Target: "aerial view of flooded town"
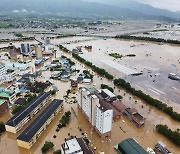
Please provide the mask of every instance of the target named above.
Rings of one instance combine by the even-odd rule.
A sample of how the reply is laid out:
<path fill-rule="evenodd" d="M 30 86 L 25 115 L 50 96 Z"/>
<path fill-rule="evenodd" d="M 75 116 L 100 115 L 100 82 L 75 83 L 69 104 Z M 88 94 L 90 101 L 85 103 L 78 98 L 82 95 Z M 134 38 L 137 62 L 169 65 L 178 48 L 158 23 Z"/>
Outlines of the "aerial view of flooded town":
<path fill-rule="evenodd" d="M 180 22 L 177 20 L 172 20 L 168 17 L 164 19 L 159 17 L 144 19 L 133 17 L 124 18 L 102 17 L 70 17 L 51 15 L 53 14 L 42 15 L 28 14 L 26 10 L 19 11 L 15 9 L 12 14 L 0 13 L 0 154 L 39 154 L 43 153 L 54 154 L 163 154 L 180 154 Z"/>

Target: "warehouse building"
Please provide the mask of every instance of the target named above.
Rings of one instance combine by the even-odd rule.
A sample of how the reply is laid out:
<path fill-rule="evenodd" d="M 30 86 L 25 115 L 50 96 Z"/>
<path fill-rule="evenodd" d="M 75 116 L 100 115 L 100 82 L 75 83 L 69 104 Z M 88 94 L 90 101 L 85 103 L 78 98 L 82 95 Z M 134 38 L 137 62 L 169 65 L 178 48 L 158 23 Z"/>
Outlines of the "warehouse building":
<path fill-rule="evenodd" d="M 37 140 L 43 132 L 51 122 L 58 113 L 59 113 L 63 106 L 63 102 L 62 100 L 54 99 L 46 108 L 29 126 L 17 137 L 17 140 L 18 146 L 28 149 L 30 149 L 32 146 Z"/>
<path fill-rule="evenodd" d="M 127 139 L 123 141 L 116 146 L 115 145 L 116 150 L 120 153 L 118 154 L 147 154 L 145 150 L 138 144 L 138 142 L 131 138 L 130 138 L 128 139 Z"/>
<path fill-rule="evenodd" d="M 45 104 L 49 102 L 51 98 L 51 94 L 49 93 L 42 93 L 30 102 L 21 110 L 8 120 L 5 125 L 6 129 L 6 131 L 14 133 L 17 133 L 29 120 L 33 118 L 35 114 L 39 112 L 44 105 L 45 107 Z"/>

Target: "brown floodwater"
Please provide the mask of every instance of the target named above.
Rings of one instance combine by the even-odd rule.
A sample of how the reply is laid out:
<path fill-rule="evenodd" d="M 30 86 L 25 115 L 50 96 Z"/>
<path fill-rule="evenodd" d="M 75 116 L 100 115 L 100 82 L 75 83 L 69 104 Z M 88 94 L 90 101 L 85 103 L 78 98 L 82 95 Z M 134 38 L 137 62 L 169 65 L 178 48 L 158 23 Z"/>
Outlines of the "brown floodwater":
<path fill-rule="evenodd" d="M 170 128 L 174 130 L 180 128 L 180 124 L 176 121 L 172 120 L 169 116 L 150 106 L 145 103 L 137 98 L 127 93 L 125 90 L 115 87 L 115 94 L 123 96 L 122 102 L 128 106 L 136 108 L 146 119 L 145 127 L 138 128 L 129 121 L 127 117 L 123 116 L 113 122 L 113 127 L 111 137 L 107 139 L 101 139 L 96 132 L 92 131 L 89 126 L 88 121 L 78 108 L 76 104 L 70 104 L 70 101 L 64 101 L 64 110 L 61 111 L 42 134 L 38 140 L 33 146 L 30 151 L 23 148 L 19 148 L 17 145 L 16 138 L 18 134 L 4 133 L 0 138 L 0 154 L 41 154 L 41 149 L 45 141 L 51 141 L 55 144 L 55 148 L 48 153 L 52 153 L 55 150 L 60 149 L 61 144 L 64 142 L 64 138 L 68 137 L 68 132 L 72 135 L 76 135 L 78 137 L 82 137 L 82 132 L 87 133 L 88 138 L 91 140 L 91 148 L 97 147 L 96 153 L 103 151 L 107 154 L 114 154 L 118 153 L 114 149 L 114 145 L 115 145 L 127 138 L 133 138 L 137 140 L 142 146 L 146 150 L 147 147 L 151 147 L 153 148 L 158 141 L 162 141 L 166 144 L 168 149 L 174 154 L 178 154 L 180 148 L 175 145 L 170 141 L 166 138 L 155 131 L 155 124 L 167 124 Z M 50 79 L 51 82 L 58 87 L 59 91 L 53 98 L 63 99 L 63 96 L 68 89 L 70 89 L 70 82 L 63 82 L 58 80 L 54 80 Z M 72 112 L 71 121 L 65 128 L 63 128 L 58 132 L 56 132 L 57 124 L 64 112 L 69 110 L 73 111 Z M 97 88 L 100 88 L 100 84 L 107 84 L 114 88 L 113 83 L 105 78 L 101 79 L 96 73 L 92 72 L 95 74 L 93 82 L 89 85 L 93 85 L 95 84 Z M 82 56 L 89 56 L 88 58 L 92 60 L 94 63 L 100 59 L 109 57 L 104 53 L 99 55 L 97 51 L 94 57 L 93 54 L 95 45 L 93 45 L 92 53 L 88 52 Z M 42 76 L 39 80 L 45 80 L 50 78 L 51 72 L 49 71 L 43 71 Z M 9 112 L 6 112 L 1 118 L 0 116 L 0 121 L 5 121 L 10 117 Z M 75 60 L 77 69 L 82 70 L 87 69 L 81 64 Z M 94 43 L 92 42 L 83 42 L 84 44 L 91 45 Z M 80 84 L 79 87 L 84 86 L 90 86 L 87 84 Z M 34 69 L 40 69 L 34 67 L 32 61 L 32 65 Z M 100 42 L 94 44 L 98 44 L 102 41 L 103 43 L 104 40 L 100 40 Z M 78 127 L 82 129 L 81 133 L 78 128 Z M 76 95 L 71 94 L 71 98 Z M 21 130 L 22 132 L 28 124 Z M 56 134 L 56 138 L 52 137 Z M 113 41 L 110 41 L 112 44 L 113 46 Z M 122 122 L 124 119 L 125 123 Z M 99 63 L 99 65 L 103 65 Z M 78 76 L 76 75 L 74 78 Z M 137 103 L 134 102 L 137 101 Z"/>

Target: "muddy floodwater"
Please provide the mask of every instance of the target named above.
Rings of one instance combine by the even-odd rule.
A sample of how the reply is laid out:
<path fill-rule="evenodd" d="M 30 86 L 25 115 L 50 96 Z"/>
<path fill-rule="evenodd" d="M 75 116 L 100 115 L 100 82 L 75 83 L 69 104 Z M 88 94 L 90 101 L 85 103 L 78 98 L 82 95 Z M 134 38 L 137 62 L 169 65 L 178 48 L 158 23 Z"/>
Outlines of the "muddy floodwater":
<path fill-rule="evenodd" d="M 146 119 L 145 127 L 138 128 L 129 121 L 127 117 L 123 116 L 113 122 L 112 136 L 107 139 L 101 139 L 96 132 L 90 129 L 88 121 L 78 108 L 76 103 L 71 104 L 69 100 L 64 102 L 64 108 L 56 117 L 42 134 L 35 144 L 32 147 L 30 151 L 23 148 L 19 148 L 17 145 L 16 138 L 19 134 L 5 133 L 0 137 L 0 154 L 40 154 L 42 146 L 44 145 L 45 141 L 52 141 L 55 145 L 53 150 L 49 152 L 49 154 L 56 150 L 60 149 L 61 144 L 64 142 L 64 138 L 68 137 L 68 133 L 75 135 L 78 137 L 82 137 L 82 133 L 87 133 L 88 137 L 91 141 L 90 146 L 93 148 L 97 147 L 96 153 L 102 151 L 106 154 L 118 154 L 114 149 L 114 146 L 123 140 L 131 137 L 138 141 L 146 151 L 147 146 L 153 148 L 158 141 L 164 142 L 169 150 L 174 154 L 179 154 L 180 148 L 179 148 L 166 138 L 155 131 L 155 125 L 160 124 L 165 124 L 173 130 L 180 128 L 179 122 L 173 120 L 168 116 L 162 112 L 146 104 L 146 103 L 131 95 L 122 89 L 114 87 L 113 83 L 106 79 L 99 76 L 74 59 L 72 58 L 75 63 L 76 61 L 76 68 L 82 72 L 84 69 L 88 69 L 94 74 L 94 78 L 92 84 L 79 84 L 79 87 L 84 86 L 96 85 L 96 88 L 99 89 L 101 84 L 107 84 L 114 88 L 114 94 L 123 96 L 122 102 L 128 106 L 136 108 Z M 88 51 L 83 48 L 84 53 L 81 56 L 101 67 L 107 69 L 110 73 L 114 74 L 116 78 L 121 77 L 131 81 L 132 85 L 150 94 L 154 97 L 160 99 L 173 106 L 175 110 L 180 111 L 180 105 L 177 103 L 180 102 L 179 93 L 180 87 L 177 83 L 166 78 L 168 71 L 177 71 L 171 68 L 171 63 L 175 63 L 180 58 L 179 47 L 173 47 L 166 45 L 161 45 L 163 46 L 153 44 L 122 41 L 110 39 L 106 40 L 94 40 L 84 41 L 81 37 L 79 42 L 74 42 L 76 38 L 54 40 L 55 45 L 61 42 L 71 50 L 77 46 L 92 45 L 93 47 L 92 51 Z M 37 80 L 50 80 L 53 84 L 57 86 L 59 90 L 53 98 L 63 99 L 63 96 L 68 89 L 70 89 L 70 82 L 61 82 L 63 81 L 49 79 L 51 72 L 49 71 L 43 71 L 42 76 Z M 136 77 L 131 78 L 120 71 L 111 67 L 109 61 L 112 61 L 137 71 L 144 70 L 144 76 Z M 64 128 L 63 128 L 58 132 L 56 132 L 57 124 L 64 112 L 70 110 L 72 113 L 70 123 Z M 124 55 L 131 54 L 136 54 L 136 57 L 130 57 L 132 58 L 125 57 L 120 60 L 115 60 L 107 54 L 112 52 L 116 52 Z M 156 81 L 154 84 L 146 69 L 151 70 L 153 75 L 157 72 L 161 74 L 166 74 L 156 77 L 152 76 Z M 0 119 L 0 121 L 5 121 L 10 117 L 9 110 Z M 174 95 L 167 90 L 167 87 L 163 87 L 165 81 L 167 85 L 171 90 L 174 86 Z M 32 61 L 30 70 L 33 71 L 40 68 L 35 68 Z M 73 42 L 70 44 L 63 43 L 67 41 L 71 41 Z M 20 131 L 22 132 L 28 125 L 28 124 Z M 64 53 L 66 56 L 71 57 L 71 55 Z M 147 88 L 149 88 L 153 90 L 153 86 L 155 93 Z M 71 94 L 71 97 L 76 96 L 76 94 Z M 151 54 L 152 55 L 147 57 L 146 54 Z M 77 76 L 71 77 L 76 79 Z M 52 137 L 56 134 L 56 138 Z M 157 95 L 158 92 L 161 96 Z M 82 131 L 79 130 L 80 127 Z"/>
<path fill-rule="evenodd" d="M 109 72 L 115 76 L 116 79 L 120 77 L 131 83 L 131 85 L 137 89 L 142 90 L 148 94 L 167 103 L 172 106 L 178 111 L 180 110 L 179 106 L 180 100 L 179 93 L 180 95 L 180 82 L 168 79 L 168 73 L 174 73 L 180 75 L 180 46 L 161 45 L 149 43 L 142 42 L 126 41 L 111 39 L 105 40 L 97 40 L 72 44 L 65 44 L 66 48 L 72 49 L 78 46 L 92 45 L 92 49 L 91 52 L 86 50 L 87 49 L 82 48 L 83 53 L 81 56 L 86 59 L 101 67 L 106 69 Z M 111 53 L 117 53 L 124 56 L 124 57 L 120 59 L 116 59 L 108 55 Z M 132 76 L 127 73 L 131 72 L 142 72 L 144 75 L 136 76 Z M 134 57 L 128 57 L 129 54 L 133 54 L 137 56 Z"/>

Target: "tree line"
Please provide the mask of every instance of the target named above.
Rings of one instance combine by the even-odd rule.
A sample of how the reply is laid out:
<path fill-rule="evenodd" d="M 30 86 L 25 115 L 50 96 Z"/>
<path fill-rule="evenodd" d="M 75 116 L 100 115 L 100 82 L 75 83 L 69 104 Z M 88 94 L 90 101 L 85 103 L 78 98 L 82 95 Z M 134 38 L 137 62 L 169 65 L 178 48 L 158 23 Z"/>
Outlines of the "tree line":
<path fill-rule="evenodd" d="M 127 82 L 123 79 L 119 78 L 120 79 L 115 79 L 114 82 L 115 85 L 123 87 L 125 89 L 132 94 L 140 98 L 146 102 L 147 103 L 153 106 L 167 114 L 175 120 L 178 121 L 180 121 L 180 114 L 176 113 L 178 112 L 173 111 L 173 108 L 168 106 L 164 103 L 158 100 L 153 98 L 149 95 L 146 94 L 140 90 L 137 90 L 130 85 L 131 84 Z"/>
<path fill-rule="evenodd" d="M 157 132 L 158 132 L 163 135 L 169 139 L 175 144 L 178 146 L 180 146 L 180 133 L 179 133 L 177 129 L 177 131 L 173 131 L 170 129 L 169 129 L 167 125 L 156 125 L 156 128 Z"/>
<path fill-rule="evenodd" d="M 111 79 L 112 80 L 114 78 L 113 75 L 112 75 L 109 73 L 104 69 L 100 68 L 96 66 L 92 63 L 88 61 L 87 61 L 83 58 L 76 54 L 72 54 L 73 57 L 79 61 L 83 63 L 87 66 L 89 67 L 95 72 L 102 76 L 106 77 L 107 79 Z"/>
<path fill-rule="evenodd" d="M 174 40 L 159 38 L 155 38 L 149 37 L 137 36 L 125 35 L 121 35 L 119 36 L 115 36 L 115 38 L 121 39 L 136 40 L 150 41 L 155 42 L 160 42 L 164 43 L 177 44 L 178 44 L 179 46 L 180 42 L 179 40 Z"/>

